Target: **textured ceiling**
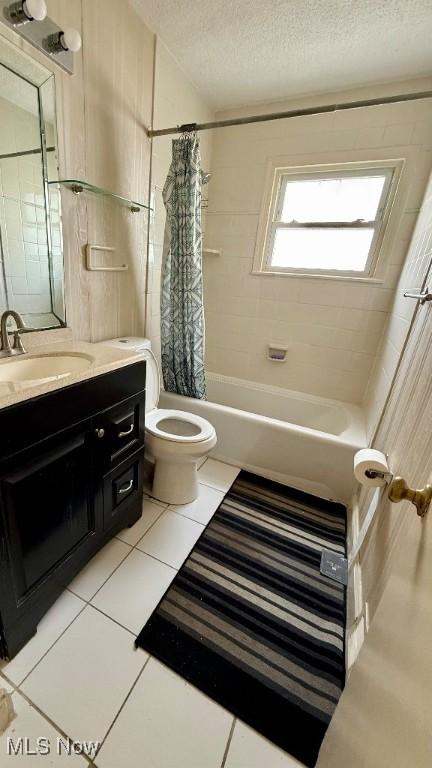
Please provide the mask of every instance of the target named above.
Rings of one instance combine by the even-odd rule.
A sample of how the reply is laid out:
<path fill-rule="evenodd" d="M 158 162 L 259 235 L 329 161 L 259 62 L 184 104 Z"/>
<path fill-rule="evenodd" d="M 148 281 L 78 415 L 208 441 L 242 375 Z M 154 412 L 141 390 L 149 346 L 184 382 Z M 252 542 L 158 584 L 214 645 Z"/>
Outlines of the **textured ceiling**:
<path fill-rule="evenodd" d="M 285 98 L 294 95 L 320 92 L 400 79 L 432 72 L 432 0 L 131 0 L 150 28 L 161 37 L 184 71 L 210 105 L 220 109 Z"/>

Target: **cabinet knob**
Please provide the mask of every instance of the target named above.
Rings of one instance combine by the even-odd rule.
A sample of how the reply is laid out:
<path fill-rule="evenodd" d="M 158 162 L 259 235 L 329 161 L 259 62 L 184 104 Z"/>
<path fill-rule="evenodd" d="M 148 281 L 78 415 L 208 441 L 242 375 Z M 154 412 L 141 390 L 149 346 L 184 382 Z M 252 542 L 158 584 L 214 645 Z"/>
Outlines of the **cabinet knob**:
<path fill-rule="evenodd" d="M 98 428 L 96 429 L 95 430 L 95 434 L 97 438 L 101 439 L 103 438 L 105 434 L 105 430 L 102 428 Z"/>

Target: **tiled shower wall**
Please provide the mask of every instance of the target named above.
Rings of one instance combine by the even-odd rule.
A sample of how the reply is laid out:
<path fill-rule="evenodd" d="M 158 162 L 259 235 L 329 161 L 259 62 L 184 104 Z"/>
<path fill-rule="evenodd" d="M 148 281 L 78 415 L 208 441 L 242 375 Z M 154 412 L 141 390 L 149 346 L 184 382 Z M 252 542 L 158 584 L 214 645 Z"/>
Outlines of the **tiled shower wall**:
<path fill-rule="evenodd" d="M 0 216 L 4 275 L 7 289 L 8 305 L 23 314 L 42 314 L 51 312 L 51 297 L 49 277 L 48 249 L 45 212 L 45 204 L 41 152 L 19 157 L 0 159 Z M 1 98 L 2 129 L 0 143 L 0 155 L 40 149 L 39 121 L 37 116 Z"/>
<path fill-rule="evenodd" d="M 204 276 L 206 319 L 206 369 L 217 373 L 355 403 L 362 402 L 428 179 L 432 163 L 432 102 L 427 100 L 380 107 L 214 130 L 212 162 L 205 244 L 208 249 L 221 249 L 221 256 L 204 256 Z M 339 280 L 252 275 L 251 271 L 260 209 L 268 160 L 275 158 L 288 165 L 408 158 L 394 205 L 397 226 L 388 245 L 386 274 L 382 284 L 348 282 Z M 216 119 L 328 103 L 374 97 L 386 93 L 425 90 L 431 86 L 430 79 L 378 88 L 324 95 L 287 104 L 251 106 L 246 109 L 217 114 Z M 276 363 L 266 360 L 268 342 L 278 342 L 288 347 L 287 363 Z"/>
<path fill-rule="evenodd" d="M 158 39 L 156 54 L 153 128 L 162 128 L 190 122 L 205 122 L 213 119 L 214 115 L 179 68 L 164 45 Z M 162 195 L 162 191 L 168 172 L 172 155 L 172 140 L 178 136 L 157 137 L 153 140 L 152 155 L 152 200 L 153 210 L 150 241 L 149 276 L 147 303 L 146 335 L 151 339 L 153 351 L 160 358 L 160 288 L 162 255 L 165 221 L 165 211 Z M 202 167 L 206 171 L 211 169 L 211 131 L 200 134 L 200 144 Z M 205 226 L 205 215 L 203 215 L 203 229 Z"/>

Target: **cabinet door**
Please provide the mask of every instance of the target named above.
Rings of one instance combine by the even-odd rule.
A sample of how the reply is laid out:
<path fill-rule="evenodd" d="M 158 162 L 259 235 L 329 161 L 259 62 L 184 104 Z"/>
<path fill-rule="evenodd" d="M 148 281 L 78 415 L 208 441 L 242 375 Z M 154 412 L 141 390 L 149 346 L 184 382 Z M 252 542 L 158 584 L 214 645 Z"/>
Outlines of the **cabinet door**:
<path fill-rule="evenodd" d="M 37 445 L 0 467 L 0 486 L 4 532 L 10 567 L 12 574 L 15 598 L 18 602 L 49 573 L 67 559 L 87 539 L 95 533 L 98 524 L 93 501 L 91 420 L 78 427 L 66 431 Z"/>

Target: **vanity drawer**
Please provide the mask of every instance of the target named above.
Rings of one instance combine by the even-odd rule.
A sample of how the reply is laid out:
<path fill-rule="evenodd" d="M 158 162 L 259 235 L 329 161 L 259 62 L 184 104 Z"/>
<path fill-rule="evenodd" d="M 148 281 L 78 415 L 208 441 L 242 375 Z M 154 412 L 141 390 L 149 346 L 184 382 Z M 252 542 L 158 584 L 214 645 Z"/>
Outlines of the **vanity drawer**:
<path fill-rule="evenodd" d="M 115 470 L 104 477 L 103 490 L 104 520 L 104 527 L 107 531 L 117 521 L 117 517 L 121 514 L 131 505 L 141 499 L 143 492 L 143 448 L 141 448 L 126 460 L 121 463 Z"/>
<path fill-rule="evenodd" d="M 102 450 L 104 461 L 106 467 L 113 467 L 139 448 L 144 445 L 145 403 L 144 392 L 141 395 L 130 399 L 120 405 L 101 413 L 95 425 L 95 437 Z"/>
<path fill-rule="evenodd" d="M 113 507 L 117 507 L 122 501 L 126 500 L 128 496 L 136 491 L 136 464 L 133 464 L 130 468 L 119 477 L 114 480 L 112 484 L 113 498 Z"/>

